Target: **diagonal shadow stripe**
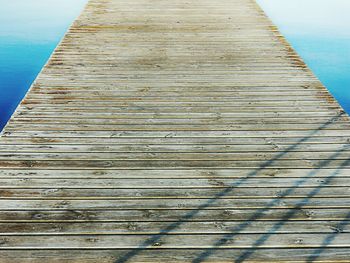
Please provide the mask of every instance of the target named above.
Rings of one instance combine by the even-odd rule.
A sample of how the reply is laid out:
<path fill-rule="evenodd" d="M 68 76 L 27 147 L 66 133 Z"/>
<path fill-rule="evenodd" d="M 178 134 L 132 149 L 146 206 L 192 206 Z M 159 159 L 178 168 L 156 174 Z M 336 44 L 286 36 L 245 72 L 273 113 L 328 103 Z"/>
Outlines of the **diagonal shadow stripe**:
<path fill-rule="evenodd" d="M 314 251 L 305 261 L 309 263 L 314 262 L 320 257 L 322 253 L 333 241 L 336 237 L 342 233 L 343 229 L 344 228 L 350 224 L 350 211 L 349 211 L 344 219 L 338 224 L 337 229 L 334 233 L 330 234 L 324 238 L 324 239 L 320 247 L 314 250 Z"/>
<path fill-rule="evenodd" d="M 269 231 L 258 239 L 253 243 L 252 248 L 246 251 L 237 257 L 237 259 L 233 262 L 242 262 L 246 260 L 254 253 L 256 248 L 257 248 L 266 242 L 271 235 L 272 235 L 288 222 L 288 220 L 294 216 L 297 212 L 301 208 L 309 203 L 310 199 L 316 195 L 320 192 L 322 186 L 328 185 L 339 173 L 343 167 L 350 165 L 350 158 L 341 164 L 339 168 L 335 171 L 316 187 L 311 191 L 309 193 L 306 197 L 299 202 L 280 219 L 282 220 L 272 226 Z M 281 196 L 284 197 L 288 195 L 293 191 L 287 191 Z M 349 149 L 350 145 L 348 145 L 340 151 L 338 153 L 342 152 L 347 149 Z M 333 155 L 335 156 L 331 156 L 331 158 L 335 158 L 337 154 Z M 322 164 L 327 166 L 327 163 Z M 199 261 L 192 261 L 195 262 L 201 262 Z"/>
<path fill-rule="evenodd" d="M 316 175 L 320 170 L 313 170 L 303 178 L 295 182 L 293 186 L 289 188 L 280 194 L 279 197 L 274 199 L 270 202 L 264 208 L 260 209 L 244 222 L 236 227 L 231 229 L 231 233 L 225 235 L 214 244 L 214 248 L 207 250 L 200 254 L 197 258 L 192 261 L 194 263 L 198 263 L 203 261 L 215 251 L 215 248 L 218 248 L 226 243 L 234 237 L 239 234 L 239 232 L 250 226 L 252 221 L 256 220 L 262 217 L 266 211 L 277 205 L 281 199 L 289 195 L 298 187 L 305 183 L 309 179 Z M 338 169 L 332 176 L 328 178 L 315 189 L 308 194 L 306 198 L 302 199 L 298 204 L 283 217 L 282 216 L 281 220 L 286 220 L 294 215 L 303 205 L 307 204 L 308 200 L 319 192 L 320 186 L 328 183 L 338 173 Z M 271 234 L 278 229 L 283 226 L 286 222 L 280 222 L 275 224 L 268 233 L 264 235 L 255 242 L 254 241 L 253 247 L 256 247 L 264 243 Z M 350 148 L 350 144 L 345 146 L 339 151 L 331 155 L 329 159 L 321 162 L 317 168 L 319 169 L 331 163 L 333 159 L 340 155 L 343 152 Z M 249 256 L 253 252 L 250 250 L 245 253 L 237 258 L 236 262 L 241 262 Z M 350 163 L 347 159 L 344 163 Z M 242 260 L 239 259 L 242 257 Z"/>
<path fill-rule="evenodd" d="M 210 199 L 206 202 L 200 205 L 196 208 L 187 213 L 183 216 L 177 221 L 173 223 L 162 229 L 160 234 L 153 235 L 149 238 L 144 241 L 136 248 L 132 249 L 124 255 L 117 259 L 114 263 L 124 263 L 158 241 L 163 237 L 180 226 L 185 222 L 196 216 L 200 211 L 209 207 L 213 204 L 219 199 L 227 195 L 233 191 L 235 187 L 237 187 L 249 179 L 255 176 L 260 172 L 267 168 L 293 150 L 298 147 L 301 143 L 305 142 L 312 137 L 322 130 L 334 123 L 338 118 L 342 117 L 345 114 L 342 110 L 338 115 L 333 117 L 328 121 L 323 124 L 317 129 L 313 130 L 309 135 L 302 138 L 295 143 L 288 147 L 282 152 L 279 153 L 274 157 L 264 162 L 257 168 L 250 172 L 246 177 L 242 178 L 231 184 L 221 192 L 217 193 L 214 197 Z"/>

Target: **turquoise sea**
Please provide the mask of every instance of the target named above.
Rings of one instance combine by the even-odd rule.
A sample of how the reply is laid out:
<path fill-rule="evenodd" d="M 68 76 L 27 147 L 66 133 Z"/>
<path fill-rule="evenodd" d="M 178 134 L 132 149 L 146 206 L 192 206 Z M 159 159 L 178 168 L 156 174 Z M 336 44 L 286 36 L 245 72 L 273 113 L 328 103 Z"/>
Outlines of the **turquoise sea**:
<path fill-rule="evenodd" d="M 6 123 L 19 103 L 26 93 L 31 84 L 70 25 L 82 10 L 86 0 L 0 0 L 0 131 Z"/>
<path fill-rule="evenodd" d="M 71 23 L 81 11 L 87 0 L 0 0 L 0 130 L 6 123 L 21 100 Z M 350 8 L 350 0 L 258 0 L 258 2 L 304 60 L 340 103 L 350 114 L 350 31 L 348 27 L 350 23 L 350 17 L 347 12 Z"/>
<path fill-rule="evenodd" d="M 290 43 L 312 70 L 347 112 L 350 113 L 350 19 L 349 11 L 350 9 L 350 0 L 256 0 L 273 22 L 278 26 L 280 30 Z"/>

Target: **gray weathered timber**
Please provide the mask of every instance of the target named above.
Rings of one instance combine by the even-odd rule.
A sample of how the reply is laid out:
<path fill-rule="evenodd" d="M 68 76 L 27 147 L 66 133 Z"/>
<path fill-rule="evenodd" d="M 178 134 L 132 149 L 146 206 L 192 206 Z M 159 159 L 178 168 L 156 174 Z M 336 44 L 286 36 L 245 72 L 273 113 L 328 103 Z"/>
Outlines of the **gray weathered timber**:
<path fill-rule="evenodd" d="M 0 263 L 64 262 L 81 263 L 178 262 L 350 262 L 350 126 L 349 117 L 307 67 L 253 0 L 90 0 L 81 15 L 70 28 L 2 133 L 0 144 Z"/>

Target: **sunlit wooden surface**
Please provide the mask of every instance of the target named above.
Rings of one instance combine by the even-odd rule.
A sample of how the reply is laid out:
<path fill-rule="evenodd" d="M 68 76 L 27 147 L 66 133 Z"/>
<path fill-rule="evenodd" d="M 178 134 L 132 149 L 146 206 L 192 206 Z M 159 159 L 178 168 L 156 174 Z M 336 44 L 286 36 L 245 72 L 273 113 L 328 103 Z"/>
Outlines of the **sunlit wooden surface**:
<path fill-rule="evenodd" d="M 348 262 L 350 255 L 350 174 L 349 147 L 350 125 L 349 118 L 301 60 L 253 0 L 91 0 L 81 15 L 74 23 L 6 127 L 0 140 L 0 262 L 117 262 L 249 262 L 298 261 Z"/>

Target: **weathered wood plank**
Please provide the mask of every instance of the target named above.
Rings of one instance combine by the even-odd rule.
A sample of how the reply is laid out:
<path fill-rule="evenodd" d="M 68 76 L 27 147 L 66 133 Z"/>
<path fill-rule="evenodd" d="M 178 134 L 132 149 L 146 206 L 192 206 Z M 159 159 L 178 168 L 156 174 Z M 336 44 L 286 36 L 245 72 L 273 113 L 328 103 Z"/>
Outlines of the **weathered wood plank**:
<path fill-rule="evenodd" d="M 106 209 L 115 210 L 121 210 L 144 209 L 155 210 L 159 209 L 164 210 L 170 210 L 180 208 L 190 210 L 203 209 L 201 210 L 214 209 L 224 210 L 227 209 L 257 209 L 257 214 L 261 213 L 260 209 L 279 208 L 290 209 L 302 207 L 305 208 L 321 208 L 319 209 L 329 208 L 338 209 L 336 208 L 350 209 L 350 198 L 345 197 L 319 198 L 310 197 L 302 198 L 259 198 L 255 199 L 238 197 L 230 199 L 226 198 L 219 199 L 215 195 L 213 198 L 195 199 L 189 199 L 185 198 L 179 199 L 152 199 L 112 200 L 101 200 L 97 199 L 93 202 L 89 200 L 30 200 L 26 199 L 22 200 L 0 200 L 0 210 L 35 210 L 39 209 L 48 211 L 53 210 L 92 210 L 97 211 Z"/>
<path fill-rule="evenodd" d="M 68 170 L 56 169 L 38 169 L 34 170 L 22 169 L 4 169 L 0 170 L 0 177 L 3 179 L 16 179 L 20 178 L 45 179 L 79 179 L 83 178 L 88 179 L 177 179 L 234 179 L 262 179 L 267 182 L 274 179 L 287 179 L 284 183 L 291 182 L 290 178 L 304 178 L 308 176 L 309 180 L 323 178 L 328 178 L 333 175 L 335 180 L 350 177 L 350 169 L 343 168 L 341 169 L 337 168 L 317 169 L 292 168 L 278 169 L 267 167 L 266 168 L 253 171 L 250 169 L 222 169 L 218 168 L 202 169 L 193 169 L 189 168 L 181 169 L 167 169 L 163 168 L 150 170 L 146 169 L 104 169 L 99 168 L 93 169 L 72 169 Z"/>
<path fill-rule="evenodd" d="M 60 185 L 53 179 L 49 186 L 46 185 L 35 188 L 35 184 L 29 189 L 24 186 L 14 186 L 8 187 L 4 186 L 0 188 L 1 199 L 11 199 L 16 200 L 29 199 L 34 200 L 38 199 L 57 200 L 88 200 L 86 199 L 94 200 L 98 199 L 107 200 L 140 199 L 166 199 L 175 198 L 179 199 L 183 198 L 194 199 L 207 199 L 214 198 L 222 193 L 224 187 L 219 187 L 218 185 L 205 187 L 191 186 L 191 188 L 186 188 L 179 186 L 167 186 L 160 188 L 140 188 L 135 186 L 135 188 L 123 188 L 119 185 L 114 187 L 98 186 L 93 187 L 85 185 L 77 188 L 79 184 L 74 188 Z M 331 198 L 335 197 L 350 198 L 350 185 L 334 185 L 334 183 L 325 187 L 321 187 L 317 190 L 317 186 L 310 186 L 309 182 L 307 186 L 303 185 L 296 188 L 284 198 L 307 198 L 308 194 L 313 191 L 317 191 L 313 196 L 319 198 Z M 250 198 L 254 199 L 261 198 L 277 198 L 289 190 L 288 186 L 276 184 L 276 185 L 264 187 L 263 186 L 255 187 L 237 187 L 229 193 L 224 196 L 227 198 Z M 137 182 L 132 182 L 127 186 L 136 185 Z M 66 180 L 69 182 L 72 180 Z"/>
<path fill-rule="evenodd" d="M 34 261 L 43 261 L 57 263 L 62 262 L 62 254 L 66 263 L 94 263 L 97 261 L 103 263 L 113 263 L 123 258 L 130 251 L 121 249 L 113 250 L 109 249 L 101 250 L 94 249 L 86 250 L 72 250 L 58 249 L 45 250 L 41 249 L 33 250 L 24 249 L 17 251 L 11 251 L 1 250 L 0 255 L 3 259 L 3 263 L 30 263 Z M 322 256 L 321 260 L 314 254 L 318 254 L 318 249 L 258 249 L 254 251 L 254 260 L 245 261 L 250 263 L 263 262 L 270 262 L 274 263 L 287 262 L 301 263 L 307 261 L 311 257 L 316 259 L 312 262 L 320 263 L 327 262 L 332 263 L 336 262 L 341 263 L 348 263 L 348 248 L 321 248 Z M 149 263 L 154 262 L 190 262 L 207 251 L 200 249 L 196 250 L 186 249 L 178 249 L 174 250 L 168 249 L 158 249 L 155 247 L 150 250 L 144 250 L 137 253 L 132 258 L 134 262 L 145 262 Z M 217 249 L 201 262 L 211 263 L 215 262 L 226 263 L 232 262 L 232 258 L 236 258 L 246 252 L 252 250 L 246 249 Z"/>
<path fill-rule="evenodd" d="M 135 235 L 140 234 L 148 234 L 153 235 L 164 232 L 168 224 L 167 222 L 158 222 L 155 224 L 152 222 L 77 222 L 67 222 L 47 223 L 43 222 L 29 223 L 0 223 L 0 236 L 6 235 L 11 236 L 21 236 L 60 235 L 114 235 L 131 234 Z M 199 234 L 203 233 L 212 234 L 225 234 L 232 233 L 232 229 L 237 229 L 245 221 L 225 221 L 221 222 L 187 222 L 179 226 L 179 228 L 172 230 L 167 234 Z M 323 234 L 328 233 L 336 233 L 340 221 L 289 221 L 284 224 L 282 228 L 274 233 L 288 233 L 292 234 L 305 233 Z M 251 221 L 249 227 L 240 232 L 241 234 L 248 233 L 246 234 L 268 233 L 271 228 L 276 224 L 276 221 Z M 342 229 L 343 233 L 350 233 L 350 227 L 348 226 Z"/>
<path fill-rule="evenodd" d="M 3 142 L 0 145 L 0 156 L 4 153 L 10 154 L 13 153 L 32 153 L 36 154 L 43 153 L 86 153 L 90 154 L 95 153 L 141 153 L 141 152 L 148 153 L 205 153 L 243 153 L 243 157 L 245 153 L 258 153 L 262 154 L 267 153 L 273 153 L 277 154 L 286 151 L 290 145 L 286 144 L 240 144 L 229 144 L 229 142 L 221 144 L 207 144 L 196 143 L 190 144 L 159 144 L 135 143 L 123 144 L 122 142 L 118 143 L 96 143 L 85 141 L 85 144 L 77 143 L 74 144 L 64 143 L 40 143 L 14 144 L 9 147 L 9 145 Z M 311 152 L 318 152 L 322 155 L 328 157 L 340 149 L 344 149 L 344 154 L 350 150 L 350 149 L 347 150 L 346 144 L 340 144 L 334 143 L 324 144 L 320 143 L 318 144 L 301 144 L 294 148 L 289 150 L 288 157 L 293 156 L 295 152 L 300 152 L 302 156 L 305 152 L 309 153 L 309 157 L 312 156 Z"/>
<path fill-rule="evenodd" d="M 321 188 L 331 186 L 338 187 L 350 185 L 350 177 L 335 176 L 339 174 L 326 170 L 328 177 L 317 177 L 319 171 L 312 171 L 306 174 L 302 177 L 288 177 L 284 178 L 271 176 L 267 176 L 260 178 L 254 175 L 238 178 L 222 178 L 209 175 L 200 177 L 188 178 L 180 175 L 169 178 L 164 177 L 148 178 L 145 175 L 140 178 L 135 178 L 131 177 L 127 178 L 120 178 L 116 175 L 113 179 L 102 174 L 98 175 L 93 178 L 87 176 L 83 182 L 80 178 L 64 177 L 58 178 L 54 175 L 50 176 L 42 176 L 38 178 L 30 175 L 19 175 L 18 178 L 9 177 L 5 178 L 0 178 L 0 189 L 7 188 L 18 188 L 22 189 L 39 188 L 47 188 L 58 187 L 56 188 L 87 189 L 101 188 L 104 189 L 167 189 L 182 188 L 186 189 L 207 188 L 217 188 L 226 189 L 231 187 L 232 194 L 239 188 L 252 188 L 259 192 L 259 188 L 269 188 L 282 191 L 284 187 L 292 193 L 299 188 L 307 187 L 321 191 Z"/>
<path fill-rule="evenodd" d="M 28 249 L 46 249 L 44 248 L 57 249 L 61 248 L 68 249 L 82 249 L 86 248 L 101 249 L 133 249 L 138 247 L 140 243 L 147 239 L 147 235 L 95 235 L 91 234 L 86 236 L 68 235 L 64 236 L 60 235 L 22 236 L 4 235 L 0 238 L 6 239 L 2 243 L 1 249 L 12 249 L 18 247 L 22 247 Z M 212 249 L 217 247 L 216 242 L 223 236 L 219 234 L 203 234 L 189 235 L 185 234 L 181 235 L 177 234 L 165 235 L 159 240 L 149 245 L 160 248 L 169 249 Z M 311 233 L 305 234 L 301 233 L 297 234 L 291 234 L 268 234 L 270 239 L 263 245 L 255 245 L 256 249 L 263 248 L 273 248 L 277 249 L 286 248 L 292 248 L 296 249 L 303 248 L 317 248 L 322 247 L 322 241 L 330 235 L 328 234 L 315 234 Z M 256 239 L 260 239 L 265 234 L 257 234 L 251 235 L 234 233 L 231 237 L 226 237 L 226 242 L 220 248 L 240 249 L 253 247 Z M 350 237 L 350 233 L 342 233 L 335 236 L 328 248 L 350 248 L 348 241 Z"/>
<path fill-rule="evenodd" d="M 293 209 L 280 207 L 281 208 L 273 208 L 257 210 L 256 208 L 232 209 L 210 209 L 196 210 L 176 208 L 172 209 L 129 209 L 125 210 L 105 209 L 96 210 L 86 209 L 64 209 L 66 208 L 43 210 L 39 209 L 25 210 L 1 210 L 0 217 L 0 222 L 12 223 L 41 222 L 53 223 L 58 222 L 154 222 L 167 222 L 169 227 L 176 222 L 176 227 L 187 222 L 199 222 L 246 221 L 262 221 L 269 220 L 281 222 L 288 214 L 289 216 L 287 221 L 337 221 L 342 225 L 347 225 L 348 217 L 349 208 L 303 208 L 297 208 Z"/>

